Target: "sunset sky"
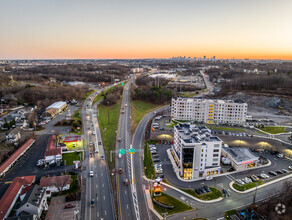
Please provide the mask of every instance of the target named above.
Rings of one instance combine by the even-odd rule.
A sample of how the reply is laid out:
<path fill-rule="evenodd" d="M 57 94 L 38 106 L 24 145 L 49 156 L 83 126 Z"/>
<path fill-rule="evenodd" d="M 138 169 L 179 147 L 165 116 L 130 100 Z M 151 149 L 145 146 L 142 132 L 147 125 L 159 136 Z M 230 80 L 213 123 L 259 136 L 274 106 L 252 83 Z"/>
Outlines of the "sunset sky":
<path fill-rule="evenodd" d="M 90 58 L 94 59 L 109 58 L 167 58 L 175 56 L 208 57 L 225 58 L 292 59 L 292 0 L 155 0 L 116 0 L 25 0 L 0 0 L 0 59 L 57 59 L 78 58 L 83 59 Z"/>

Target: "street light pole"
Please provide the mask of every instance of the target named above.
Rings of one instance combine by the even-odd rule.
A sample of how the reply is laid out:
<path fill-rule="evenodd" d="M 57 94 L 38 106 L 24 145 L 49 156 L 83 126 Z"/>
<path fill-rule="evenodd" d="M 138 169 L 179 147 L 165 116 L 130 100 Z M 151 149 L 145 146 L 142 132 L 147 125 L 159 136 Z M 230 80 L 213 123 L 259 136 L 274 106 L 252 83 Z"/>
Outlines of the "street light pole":
<path fill-rule="evenodd" d="M 253 199 L 253 203 L 254 205 L 256 200 L 257 186 L 257 181 L 256 183 L 256 187 Z"/>
<path fill-rule="evenodd" d="M 108 109 L 108 125 L 109 123 L 109 101 L 107 101 Z"/>

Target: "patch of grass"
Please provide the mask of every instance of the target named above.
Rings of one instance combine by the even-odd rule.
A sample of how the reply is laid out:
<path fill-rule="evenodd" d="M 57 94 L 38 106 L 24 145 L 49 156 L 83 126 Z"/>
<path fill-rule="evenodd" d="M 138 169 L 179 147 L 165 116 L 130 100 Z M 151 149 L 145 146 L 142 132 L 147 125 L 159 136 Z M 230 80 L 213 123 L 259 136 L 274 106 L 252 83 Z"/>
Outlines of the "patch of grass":
<path fill-rule="evenodd" d="M 82 161 L 83 159 L 83 152 L 74 152 L 70 153 L 64 153 L 62 156 L 63 164 L 67 166 L 75 164 L 72 162 L 78 160 Z"/>
<path fill-rule="evenodd" d="M 175 208 L 171 209 L 164 208 L 153 203 L 153 205 L 156 211 L 162 215 L 162 213 L 167 213 L 167 215 L 171 215 L 177 213 L 184 212 L 192 209 L 192 207 L 178 200 L 173 197 L 166 194 L 162 192 L 160 196 L 154 197 L 153 195 L 152 199 L 155 198 L 160 202 L 167 204 L 170 204 L 174 206 L 174 207 Z"/>
<path fill-rule="evenodd" d="M 262 185 L 263 182 L 262 181 L 258 181 L 256 182 L 249 183 L 247 184 L 241 185 L 234 183 L 233 186 L 234 188 L 240 191 L 243 191 L 256 187 L 257 184 L 257 186 Z"/>
<path fill-rule="evenodd" d="M 204 200 L 212 200 L 217 199 L 221 197 L 223 197 L 222 192 L 219 190 L 215 188 L 211 187 L 209 187 L 211 191 L 210 193 L 207 193 L 199 195 L 192 189 L 188 189 L 178 188 L 181 190 L 199 199 Z"/>
<path fill-rule="evenodd" d="M 231 219 L 230 216 L 231 216 L 235 214 L 236 214 L 236 210 L 234 209 L 230 210 L 229 210 L 225 212 L 224 211 L 224 215 L 225 219 Z"/>
<path fill-rule="evenodd" d="M 158 143 L 158 140 L 148 140 L 147 143 L 150 144 L 154 144 L 154 145 Z"/>
<path fill-rule="evenodd" d="M 110 152 L 111 150 L 115 150 L 116 132 L 116 131 L 118 127 L 118 123 L 120 112 L 121 99 L 115 104 L 110 106 L 106 106 L 102 104 L 98 105 L 98 118 L 102 137 L 104 146 L 108 160 L 109 168 L 111 171 L 114 167 L 114 158 L 111 163 L 110 160 Z"/>
<path fill-rule="evenodd" d="M 166 125 L 166 127 L 172 127 L 172 128 L 178 124 L 179 123 L 175 121 L 171 121 L 171 124 L 170 125 Z"/>
<path fill-rule="evenodd" d="M 260 130 L 262 130 L 271 134 L 286 133 L 288 133 L 288 131 L 285 131 L 285 127 L 283 126 L 267 126 L 269 127 L 265 127 Z"/>
<path fill-rule="evenodd" d="M 75 175 L 71 175 L 71 179 L 72 181 L 70 187 L 70 189 L 68 190 L 63 191 L 59 194 L 61 195 L 65 195 L 73 193 L 76 193 L 78 190 L 78 184 L 77 177 L 78 177 L 76 173 Z"/>
<path fill-rule="evenodd" d="M 163 106 L 161 105 L 157 105 L 145 102 L 138 100 L 134 100 L 136 101 L 131 101 L 131 132 L 133 133 L 137 127 L 139 123 L 143 118 L 144 116 L 153 111 Z"/>
<path fill-rule="evenodd" d="M 96 91 L 94 90 L 91 91 L 85 94 L 85 97 L 82 99 L 84 100 L 93 93 Z"/>
<path fill-rule="evenodd" d="M 148 144 L 145 144 L 144 147 L 144 168 L 145 176 L 149 179 L 155 179 L 156 177 L 155 169 L 153 163 L 151 154 Z"/>
<path fill-rule="evenodd" d="M 200 94 L 199 92 L 185 92 L 183 93 L 179 93 L 179 96 L 191 98 L 196 96 Z"/>
<path fill-rule="evenodd" d="M 211 127 L 211 129 L 218 130 L 234 131 L 240 131 L 245 132 L 245 130 L 237 128 L 225 127 Z"/>

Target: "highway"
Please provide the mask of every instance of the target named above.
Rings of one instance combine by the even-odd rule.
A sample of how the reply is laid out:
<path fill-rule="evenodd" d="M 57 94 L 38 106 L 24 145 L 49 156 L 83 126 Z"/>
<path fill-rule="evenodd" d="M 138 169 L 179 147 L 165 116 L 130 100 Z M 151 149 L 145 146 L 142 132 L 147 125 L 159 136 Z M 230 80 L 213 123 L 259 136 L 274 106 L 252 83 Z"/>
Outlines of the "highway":
<path fill-rule="evenodd" d="M 117 132 L 117 137 L 121 141 L 117 140 L 117 149 L 125 149 L 127 154 L 121 155 L 121 158 L 118 158 L 118 152 L 115 152 L 116 166 L 116 175 L 118 198 L 118 207 L 119 219 L 132 220 L 139 219 L 139 213 L 137 217 L 137 212 L 135 212 L 135 203 L 137 205 L 135 194 L 135 184 L 131 184 L 131 156 L 129 155 L 127 150 L 130 148 L 131 141 L 130 126 L 130 105 L 129 90 L 130 82 L 125 84 L 123 95 L 123 98 L 121 108 L 121 112 L 119 120 L 119 126 Z M 128 179 L 129 185 L 124 185 L 125 179 Z M 121 167 L 123 173 L 119 175 L 118 171 Z"/>
<path fill-rule="evenodd" d="M 95 92 L 87 98 L 83 105 L 82 110 L 82 119 L 84 139 L 86 146 L 84 149 L 84 154 L 83 171 L 82 176 L 85 181 L 85 187 L 83 188 L 82 201 L 82 206 L 81 219 L 115 219 L 115 215 L 113 207 L 113 202 L 111 190 L 111 186 L 109 180 L 109 175 L 107 165 L 105 159 L 100 158 L 104 156 L 104 152 L 101 136 L 98 123 L 96 111 L 96 105 L 92 106 L 92 101 L 99 92 Z M 90 203 L 93 198 L 95 201 L 95 206 L 90 208 Z M 94 146 L 96 141 L 98 148 L 98 152 L 95 152 Z M 93 174 L 92 178 L 88 173 L 93 170 Z M 89 142 L 93 142 L 93 146 L 89 147 Z M 91 157 L 90 152 L 93 152 Z"/>
<path fill-rule="evenodd" d="M 141 121 L 138 126 L 134 135 L 133 136 L 133 140 L 132 144 L 134 148 L 135 146 L 136 152 L 134 158 L 134 168 L 135 180 L 136 184 L 137 196 L 139 207 L 140 219 L 142 220 L 151 219 L 151 214 L 146 203 L 145 190 L 145 188 L 149 188 L 147 182 L 143 179 L 144 171 L 143 161 L 144 143 L 144 136 L 146 127 L 149 120 L 155 115 L 154 112 L 152 112 L 145 116 Z M 157 111 L 157 112 L 164 111 L 170 109 L 170 107 L 166 106 Z"/>

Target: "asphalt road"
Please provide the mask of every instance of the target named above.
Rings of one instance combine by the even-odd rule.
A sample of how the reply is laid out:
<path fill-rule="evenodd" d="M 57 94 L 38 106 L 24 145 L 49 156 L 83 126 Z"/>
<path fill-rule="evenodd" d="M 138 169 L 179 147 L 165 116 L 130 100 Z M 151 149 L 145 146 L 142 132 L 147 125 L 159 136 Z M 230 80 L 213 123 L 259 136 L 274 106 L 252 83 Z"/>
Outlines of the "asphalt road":
<path fill-rule="evenodd" d="M 103 145 L 98 145 L 98 142 L 102 142 L 101 136 L 98 123 L 96 111 L 96 105 L 92 106 L 92 102 L 91 102 L 98 93 L 98 91 L 89 96 L 84 102 L 82 109 L 82 116 L 83 128 L 84 140 L 88 143 L 84 149 L 84 157 L 83 167 L 85 167 L 84 171 L 82 172 L 82 176 L 85 181 L 85 185 L 82 196 L 81 218 L 88 219 L 115 219 L 115 215 L 113 207 L 111 188 L 109 180 L 109 174 L 106 161 L 100 157 L 104 156 L 104 152 Z M 96 142 L 98 146 L 99 152 L 95 152 L 94 147 L 89 147 L 90 142 L 94 143 Z M 90 203 L 94 198 L 95 206 L 91 208 Z M 93 170 L 94 176 L 90 178 L 89 172 Z M 90 156 L 90 151 L 93 152 L 93 157 Z M 92 132 L 95 131 L 95 134 Z"/>
<path fill-rule="evenodd" d="M 122 174 L 116 173 L 117 177 L 116 178 L 117 182 L 118 202 L 118 207 L 119 219 L 132 220 L 138 219 L 136 215 L 135 208 L 135 204 L 137 205 L 136 201 L 134 201 L 135 197 L 135 184 L 131 184 L 131 160 L 130 156 L 127 151 L 130 147 L 131 134 L 130 133 L 130 107 L 129 88 L 130 82 L 126 83 L 124 88 L 121 113 L 120 115 L 118 131 L 117 132 L 118 138 L 122 138 L 117 143 L 119 149 L 126 149 L 126 154 L 122 155 L 121 158 L 118 158 L 118 154 L 116 151 L 115 158 L 117 162 L 116 165 L 116 171 L 121 168 L 123 172 Z M 127 187 L 124 183 L 127 178 L 130 184 Z"/>
<path fill-rule="evenodd" d="M 139 206 L 140 219 L 146 220 L 147 219 L 152 219 L 151 213 L 150 212 L 146 203 L 145 193 L 145 188 L 148 188 L 148 183 L 143 179 L 144 171 L 143 160 L 144 138 L 145 131 L 148 121 L 155 115 L 153 111 L 147 115 L 143 118 L 139 124 L 133 137 L 132 145 L 136 150 L 136 152 L 134 156 L 134 170 L 136 186 L 137 194 L 137 198 Z M 156 111 L 158 112 L 163 111 L 169 108 L 169 106 L 168 106 L 158 110 Z"/>

